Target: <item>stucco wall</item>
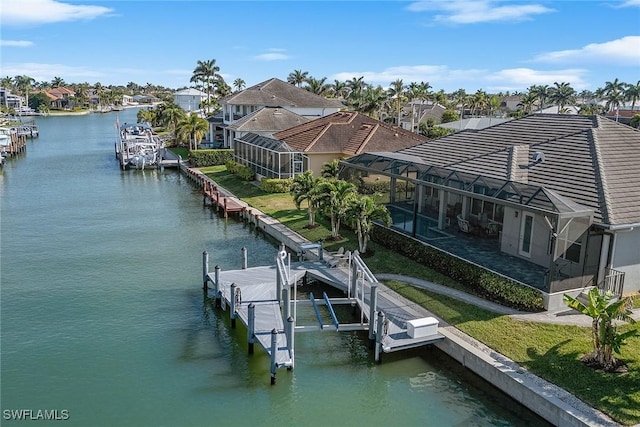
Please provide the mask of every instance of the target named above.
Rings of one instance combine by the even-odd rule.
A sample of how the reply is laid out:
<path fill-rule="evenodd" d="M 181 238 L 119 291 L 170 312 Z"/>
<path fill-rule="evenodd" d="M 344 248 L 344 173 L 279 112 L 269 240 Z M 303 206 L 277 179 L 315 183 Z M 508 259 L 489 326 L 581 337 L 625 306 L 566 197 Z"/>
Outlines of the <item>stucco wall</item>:
<path fill-rule="evenodd" d="M 532 238 L 531 257 L 524 256 L 519 253 L 520 233 L 523 212 L 507 206 L 505 206 L 502 232 L 501 237 L 501 250 L 508 254 L 522 258 L 536 264 L 546 267 L 550 266 L 550 255 L 548 254 L 550 235 L 550 230 L 543 217 L 539 215 L 534 215 L 534 220 Z"/>
<path fill-rule="evenodd" d="M 624 293 L 629 294 L 640 291 L 640 228 L 635 227 L 632 231 L 617 231 L 615 234 L 613 258 L 611 266 L 613 269 L 625 272 Z"/>

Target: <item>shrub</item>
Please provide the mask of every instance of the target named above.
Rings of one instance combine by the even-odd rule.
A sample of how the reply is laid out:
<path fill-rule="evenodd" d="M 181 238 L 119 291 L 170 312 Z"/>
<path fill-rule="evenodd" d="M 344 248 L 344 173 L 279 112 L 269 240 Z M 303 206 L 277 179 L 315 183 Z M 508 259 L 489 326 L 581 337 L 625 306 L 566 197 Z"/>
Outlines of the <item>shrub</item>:
<path fill-rule="evenodd" d="M 225 163 L 227 170 L 231 173 L 246 181 L 251 181 L 255 179 L 255 174 L 252 169 L 246 166 L 240 164 L 232 160 L 227 160 Z"/>
<path fill-rule="evenodd" d="M 385 227 L 375 224 L 371 239 L 390 249 L 398 252 L 455 280 L 468 287 L 471 291 L 488 299 L 514 308 L 535 311 L 543 310 L 543 299 L 540 291 L 517 283 L 504 277 L 490 272 L 465 260 L 452 256 L 436 248 Z"/>
<path fill-rule="evenodd" d="M 188 159 L 192 166 L 197 167 L 202 167 L 222 165 L 233 158 L 233 150 L 227 149 L 217 149 L 213 150 L 198 150 L 190 151 L 189 154 Z"/>
<path fill-rule="evenodd" d="M 292 178 L 283 179 L 269 178 L 265 178 L 261 180 L 261 186 L 262 190 L 268 193 L 289 193 L 293 182 Z"/>

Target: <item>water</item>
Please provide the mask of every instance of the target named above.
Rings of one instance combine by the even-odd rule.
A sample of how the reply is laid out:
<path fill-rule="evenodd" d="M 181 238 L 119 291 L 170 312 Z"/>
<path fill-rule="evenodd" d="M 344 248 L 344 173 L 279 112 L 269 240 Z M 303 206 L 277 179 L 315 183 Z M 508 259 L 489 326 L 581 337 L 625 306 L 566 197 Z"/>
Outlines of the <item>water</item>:
<path fill-rule="evenodd" d="M 29 142 L 26 155 L 11 159 L 0 173 L 1 272 L 1 425 L 12 425 L 6 410 L 54 410 L 69 417 L 64 426 L 141 426 L 262 425 L 267 426 L 368 425 L 426 425 L 431 426 L 540 425 L 541 421 L 432 348 L 385 356 L 383 365 L 374 365 L 366 342 L 359 334 L 299 334 L 296 339 L 296 370 L 279 370 L 275 387 L 269 385 L 269 360 L 260 348 L 247 357 L 245 329 L 231 330 L 225 313 L 215 312 L 204 304 L 201 286 L 201 253 L 209 250 L 212 265 L 228 269 L 241 267 L 241 247 L 248 247 L 250 266 L 270 263 L 277 248 L 234 219 L 225 220 L 203 207 L 199 190 L 174 171 L 120 171 L 114 157 L 115 113 L 73 117 L 38 117 L 41 138 Z M 118 113 L 120 122 L 134 121 L 136 109 Z"/>

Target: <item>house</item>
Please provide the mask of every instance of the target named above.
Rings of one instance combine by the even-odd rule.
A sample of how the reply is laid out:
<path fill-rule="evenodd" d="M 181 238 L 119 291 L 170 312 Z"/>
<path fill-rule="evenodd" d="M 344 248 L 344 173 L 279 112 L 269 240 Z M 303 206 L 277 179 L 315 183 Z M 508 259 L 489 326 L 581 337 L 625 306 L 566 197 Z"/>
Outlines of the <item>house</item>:
<path fill-rule="evenodd" d="M 276 107 L 263 107 L 237 120 L 232 124 L 225 128 L 237 138 L 238 138 L 250 132 L 256 134 L 266 136 L 271 136 L 280 131 L 291 128 L 309 121 L 309 119 L 284 108 Z"/>
<path fill-rule="evenodd" d="M 340 111 L 275 133 L 272 137 L 250 133 L 236 139 L 234 145 L 234 153 L 236 161 L 252 168 L 261 176 L 284 178 L 310 170 L 318 176 L 324 164 L 333 160 L 347 158 L 366 151 L 371 152 L 397 150 L 423 143 L 426 138 L 353 111 Z"/>
<path fill-rule="evenodd" d="M 23 98 L 17 95 L 12 94 L 10 90 L 4 87 L 0 87 L 0 106 L 1 106 L 7 109 L 12 109 L 15 111 L 20 111 L 23 107 L 24 102 Z"/>
<path fill-rule="evenodd" d="M 227 128 L 245 116 L 264 107 L 278 107 L 286 110 L 308 119 L 315 119 L 338 111 L 344 106 L 339 101 L 322 97 L 283 81 L 276 78 L 273 78 L 226 97 L 220 101 L 223 111 L 224 139 L 224 146 L 232 148 L 236 138 L 235 130 Z"/>
<path fill-rule="evenodd" d="M 207 99 L 207 94 L 199 90 L 192 88 L 188 88 L 175 92 L 173 96 L 174 103 L 187 112 L 195 112 L 200 110 L 202 102 Z"/>
<path fill-rule="evenodd" d="M 50 108 L 55 109 L 68 109 L 74 107 L 74 102 L 75 92 L 71 89 L 64 87 L 57 87 L 42 91 L 49 98 L 50 104 Z"/>
<path fill-rule="evenodd" d="M 404 110 L 408 112 L 405 117 L 401 118 L 400 125 L 403 129 L 412 131 L 411 127 L 413 123 L 414 128 L 413 131 L 417 131 L 420 122 L 426 123 L 431 119 L 436 124 L 440 124 L 442 120 L 442 116 L 446 109 L 445 107 L 437 103 L 430 103 L 432 102 L 425 103 L 421 101 L 413 101 L 409 103 L 409 107 Z"/>
<path fill-rule="evenodd" d="M 543 292 L 547 310 L 565 307 L 562 300 L 564 292 L 576 295 L 587 287 L 595 285 L 618 294 L 631 294 L 640 291 L 640 131 L 599 116 L 548 114 L 534 114 L 483 129 L 462 131 L 412 147 L 389 153 L 363 153 L 341 163 L 350 174 L 359 173 L 366 180 L 385 180 L 389 182 L 388 206 L 393 218 L 393 228 L 423 241 L 427 244 Z"/>

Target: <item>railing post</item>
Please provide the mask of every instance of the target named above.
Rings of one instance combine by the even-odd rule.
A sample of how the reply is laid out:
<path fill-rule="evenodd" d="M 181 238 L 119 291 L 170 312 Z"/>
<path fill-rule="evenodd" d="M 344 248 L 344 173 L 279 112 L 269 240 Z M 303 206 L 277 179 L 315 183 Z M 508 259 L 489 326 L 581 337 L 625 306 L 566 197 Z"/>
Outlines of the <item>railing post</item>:
<path fill-rule="evenodd" d="M 381 360 L 383 332 L 385 318 L 384 313 L 378 311 L 377 326 L 376 340 L 375 349 L 375 354 L 374 358 L 376 363 L 381 363 Z"/>
<path fill-rule="evenodd" d="M 374 326 L 374 321 L 377 303 L 377 284 L 372 282 L 370 290 L 370 298 L 369 323 L 369 339 L 374 341 L 375 337 Z"/>

